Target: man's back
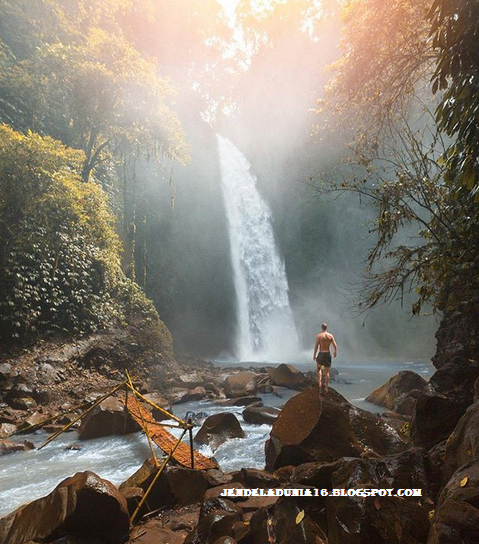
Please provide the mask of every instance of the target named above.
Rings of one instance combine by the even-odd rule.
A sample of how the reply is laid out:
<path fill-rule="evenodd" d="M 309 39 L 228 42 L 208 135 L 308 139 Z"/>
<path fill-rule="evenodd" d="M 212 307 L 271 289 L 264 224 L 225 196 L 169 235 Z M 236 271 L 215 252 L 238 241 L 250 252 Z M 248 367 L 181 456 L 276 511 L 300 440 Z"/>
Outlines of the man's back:
<path fill-rule="evenodd" d="M 328 352 L 330 351 L 330 347 L 334 340 L 334 339 L 333 335 L 325 331 L 317 335 L 317 339 L 319 343 L 320 351 L 323 352 Z"/>

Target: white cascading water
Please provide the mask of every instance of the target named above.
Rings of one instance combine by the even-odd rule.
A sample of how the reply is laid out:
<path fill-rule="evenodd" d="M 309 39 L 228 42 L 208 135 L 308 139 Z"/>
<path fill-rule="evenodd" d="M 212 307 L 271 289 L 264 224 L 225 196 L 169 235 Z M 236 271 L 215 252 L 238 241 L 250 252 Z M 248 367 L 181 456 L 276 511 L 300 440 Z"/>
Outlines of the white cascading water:
<path fill-rule="evenodd" d="M 284 263 L 277 252 L 272 225 L 271 211 L 259 193 L 256 184 L 256 178 L 250 171 L 251 165 L 244 156 L 227 138 L 217 135 L 223 194 L 228 223 L 232 266 L 237 300 L 237 318 L 238 324 L 237 347 L 237 357 L 243 361 L 272 361 L 289 359 L 298 355 L 298 340 L 288 297 L 288 286 Z"/>

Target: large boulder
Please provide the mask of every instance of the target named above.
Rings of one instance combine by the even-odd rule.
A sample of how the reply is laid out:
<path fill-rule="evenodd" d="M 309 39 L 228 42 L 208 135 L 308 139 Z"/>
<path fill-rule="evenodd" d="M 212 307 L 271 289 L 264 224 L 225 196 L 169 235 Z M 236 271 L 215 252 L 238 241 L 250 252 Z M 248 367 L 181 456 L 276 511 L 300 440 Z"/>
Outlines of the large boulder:
<path fill-rule="evenodd" d="M 395 412 L 404 414 L 411 415 L 414 402 L 408 399 L 414 400 L 424 388 L 427 384 L 426 380 L 416 373 L 411 371 L 402 371 L 391 378 L 384 384 L 372 392 L 365 400 L 379 406 L 383 406 Z"/>
<path fill-rule="evenodd" d="M 328 394 L 320 397 L 317 387 L 311 387 L 295 396 L 286 403 L 274 424 L 266 448 L 266 469 L 271 470 L 288 465 L 297 465 L 312 461 L 332 461 L 344 456 L 357 457 L 364 455 L 379 455 L 394 454 L 406 449 L 407 445 L 398 433 L 377 416 L 353 406 L 337 392 L 331 389 Z"/>
<path fill-rule="evenodd" d="M 475 460 L 463 466 L 454 473 L 441 494 L 432 522 L 427 544 L 477 544 L 479 537 L 479 461 Z"/>
<path fill-rule="evenodd" d="M 474 399 L 474 385 L 479 376 L 479 313 L 456 312 L 451 314 L 446 313 L 436 334 L 437 342 L 436 354 L 432 360 L 437 370 L 430 379 L 428 385 L 420 395 L 415 406 L 411 423 L 411 437 L 416 444 L 430 448 L 447 438 Z"/>
<path fill-rule="evenodd" d="M 443 483 L 447 482 L 458 468 L 465 464 L 475 460 L 479 460 L 479 402 L 476 402 L 469 407 L 458 423 L 448 440 L 445 447 L 444 464 L 442 469 Z"/>
<path fill-rule="evenodd" d="M 161 475 L 157 479 L 153 488 L 148 496 L 147 502 L 150 510 L 166 506 L 180 505 L 181 506 L 192 504 L 201 500 L 209 486 L 207 477 L 204 471 L 189 469 L 181 467 L 167 466 Z M 122 492 L 129 488 L 140 488 L 146 492 L 157 473 L 158 469 L 150 457 L 131 477 L 121 484 L 120 489 Z M 147 510 L 143 509 L 142 513 Z"/>
<path fill-rule="evenodd" d="M 242 415 L 245 422 L 255 424 L 265 424 L 272 425 L 278 417 L 280 410 L 276 408 L 267 406 L 263 406 L 259 407 L 256 406 L 252 407 L 248 407 L 243 411 Z"/>
<path fill-rule="evenodd" d="M 244 438 L 244 432 L 236 416 L 232 413 L 224 412 L 226 413 L 215 414 L 207 418 L 200 429 L 195 436 L 194 440 L 197 444 L 204 445 L 209 445 L 213 451 L 215 450 L 223 443 L 227 440 L 233 438 Z"/>
<path fill-rule="evenodd" d="M 109 397 L 84 417 L 78 432 L 80 440 L 84 440 L 113 435 L 119 435 L 139 431 L 140 427 L 131 417 L 129 413 L 125 413 L 124 405 L 117 399 L 113 397 Z"/>
<path fill-rule="evenodd" d="M 409 488 L 414 489 L 422 489 L 422 498 L 430 496 L 429 460 L 425 449 L 415 448 L 398 454 L 372 459 L 342 458 L 330 463 L 319 462 L 300 465 L 293 470 L 290 479 L 291 484 L 298 484 L 320 488 L 331 489 L 335 487 L 340 487 L 340 482 L 347 482 L 349 487 L 355 487 L 367 483 L 369 487 L 403 489 Z"/>
<path fill-rule="evenodd" d="M 281 386 L 296 390 L 302 390 L 313 383 L 304 374 L 291 364 L 281 364 L 277 367 L 265 367 L 270 377 L 272 383 L 277 386 Z"/>
<path fill-rule="evenodd" d="M 230 375 L 225 380 L 223 384 L 225 395 L 229 398 L 233 398 L 250 396 L 254 396 L 256 393 L 258 388 L 256 375 L 252 372 L 248 371 L 244 371 Z"/>
<path fill-rule="evenodd" d="M 23 544 L 29 541 L 50 542 L 65 535 L 78 535 L 84 537 L 98 537 L 106 544 L 121 544 L 127 539 L 129 531 L 129 518 L 125 499 L 114 485 L 91 472 L 80 472 L 62 482 L 49 495 L 21 507 L 10 514 L 0 519 L 0 544 Z"/>

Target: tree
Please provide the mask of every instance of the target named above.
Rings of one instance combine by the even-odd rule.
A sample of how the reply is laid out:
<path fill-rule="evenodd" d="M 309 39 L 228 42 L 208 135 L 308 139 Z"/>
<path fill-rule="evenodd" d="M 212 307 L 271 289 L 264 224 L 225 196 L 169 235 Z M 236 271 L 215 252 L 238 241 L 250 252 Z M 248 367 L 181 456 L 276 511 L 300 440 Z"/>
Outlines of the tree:
<path fill-rule="evenodd" d="M 424 0 L 389 2 L 385 4 L 376 0 L 352 1 L 346 10 L 343 56 L 335 66 L 336 72 L 325 99 L 326 111 L 337 125 L 349 132 L 348 146 L 349 152 L 335 178 L 317 189 L 326 192 L 354 192 L 374 205 L 377 215 L 370 231 L 376 240 L 368 256 L 360 294 L 360 306 L 365 309 L 399 298 L 403 299 L 405 293 L 417 293 L 412 308 L 413 315 L 419 313 L 425 302 L 440 310 L 477 308 L 479 301 L 478 269 L 479 265 L 479 227 L 472 195 L 465 192 L 457 194 L 455 179 L 448 162 L 451 152 L 442 124 L 437 125 L 431 110 L 434 106 L 430 78 L 439 58 L 429 38 L 430 29 L 427 18 L 432 3 Z"/>
<path fill-rule="evenodd" d="M 84 160 L 84 152 L 68 148 L 59 142 L 30 132 L 25 136 L 4 125 L 0 125 L 0 298 L 1 340 L 22 335 L 24 339 L 33 335 L 61 330 L 76 334 L 88 332 L 125 319 L 132 308 L 139 308 L 155 316 L 154 310 L 135 285 L 124 277 L 120 264 L 120 245 L 106 195 L 96 183 L 83 181 L 80 174 Z"/>
<path fill-rule="evenodd" d="M 437 57 L 436 67 L 433 77 L 433 92 L 442 91 L 441 101 L 436 112 L 438 125 L 454 140 L 444 157 L 447 165 L 449 177 L 456 177 L 458 187 L 472 192 L 479 204 L 479 50 L 477 45 L 479 40 L 479 4 L 474 0 L 435 0 L 429 13 L 431 24 L 430 32 Z"/>

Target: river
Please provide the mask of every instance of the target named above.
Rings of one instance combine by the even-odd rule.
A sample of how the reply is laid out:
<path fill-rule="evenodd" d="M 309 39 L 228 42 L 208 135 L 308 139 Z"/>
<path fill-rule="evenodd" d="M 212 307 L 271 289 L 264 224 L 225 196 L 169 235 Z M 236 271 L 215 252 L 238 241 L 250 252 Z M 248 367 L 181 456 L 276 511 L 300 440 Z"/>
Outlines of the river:
<path fill-rule="evenodd" d="M 149 447 L 141 433 L 118 437 L 101 438 L 82 442 L 77 442 L 77 435 L 74 431 L 65 434 L 41 450 L 14 453 L 0 457 L 0 515 L 4 515 L 22 504 L 48 494 L 63 479 L 79 471 L 90 470 L 118 485 L 135 471 L 149 455 Z M 174 405 L 174 413 L 183 417 L 187 411 L 214 413 L 230 411 L 236 414 L 246 434 L 246 438 L 229 440 L 217 449 L 215 456 L 224 472 L 245 467 L 264 468 L 264 444 L 270 432 L 269 425 L 253 425 L 244 422 L 241 415 L 243 408 L 219 406 L 210 400 Z M 428 362 L 405 362 L 397 363 L 338 362 L 336 366 L 339 372 L 338 382 L 331 385 L 354 405 L 379 414 L 381 408 L 365 402 L 365 397 L 373 390 L 401 370 L 412 370 L 428 379 L 433 367 Z M 281 407 L 296 392 L 284 389 L 280 398 L 271 394 L 260 395 L 265 405 Z M 17 436 L 19 440 L 30 440 L 38 446 L 49 436 L 42 431 L 33 434 Z M 295 362 L 297 367 L 303 370 L 311 367 L 305 359 Z M 81 450 L 67 449 L 71 444 L 78 444 Z M 206 447 L 199 451 L 209 455 L 213 453 Z"/>

